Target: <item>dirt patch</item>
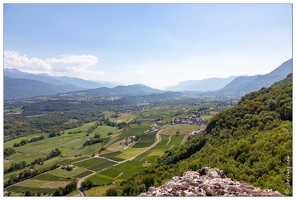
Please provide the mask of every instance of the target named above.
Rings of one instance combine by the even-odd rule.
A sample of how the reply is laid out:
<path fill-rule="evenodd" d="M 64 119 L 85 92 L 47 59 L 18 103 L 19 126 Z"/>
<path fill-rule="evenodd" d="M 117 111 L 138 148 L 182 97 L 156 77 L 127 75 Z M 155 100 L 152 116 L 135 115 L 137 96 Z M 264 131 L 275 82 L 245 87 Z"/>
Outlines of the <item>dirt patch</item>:
<path fill-rule="evenodd" d="M 120 117 L 118 118 L 123 118 L 132 116 L 132 113 L 124 113 L 120 114 Z"/>
<path fill-rule="evenodd" d="M 9 160 L 5 160 L 4 158 L 4 163 L 8 163 L 12 161 Z"/>
<path fill-rule="evenodd" d="M 51 181 L 47 183 L 46 183 L 39 188 L 53 188 L 64 187 L 70 183 L 70 181 Z"/>

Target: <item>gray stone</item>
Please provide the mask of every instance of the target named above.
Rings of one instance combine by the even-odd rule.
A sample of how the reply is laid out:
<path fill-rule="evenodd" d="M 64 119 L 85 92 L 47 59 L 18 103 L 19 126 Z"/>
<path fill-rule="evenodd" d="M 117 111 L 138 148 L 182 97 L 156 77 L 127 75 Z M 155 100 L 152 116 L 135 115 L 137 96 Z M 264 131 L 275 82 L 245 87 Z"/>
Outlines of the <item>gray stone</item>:
<path fill-rule="evenodd" d="M 242 181 L 233 181 L 226 176 L 223 171 L 216 168 L 203 167 L 203 168 L 196 171 L 192 171 L 184 172 L 182 177 L 174 176 L 172 180 L 167 182 L 159 187 L 149 187 L 148 192 L 140 194 L 139 196 L 284 196 L 277 191 L 273 191 L 269 189 L 262 190 L 253 186 L 249 185 Z"/>

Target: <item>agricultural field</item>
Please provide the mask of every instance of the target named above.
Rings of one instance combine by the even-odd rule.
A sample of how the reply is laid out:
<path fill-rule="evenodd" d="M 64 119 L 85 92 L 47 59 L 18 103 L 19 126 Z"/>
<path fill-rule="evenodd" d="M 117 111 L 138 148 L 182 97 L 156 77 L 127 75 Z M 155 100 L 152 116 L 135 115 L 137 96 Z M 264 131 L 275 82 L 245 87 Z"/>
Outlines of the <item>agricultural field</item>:
<path fill-rule="evenodd" d="M 24 162 L 28 165 L 23 168 L 4 174 L 4 181 L 8 181 L 11 176 L 18 176 L 20 172 L 31 169 L 40 170 L 48 166 L 56 165 L 60 166 L 29 179 L 8 186 L 3 190 L 11 192 L 12 196 L 23 196 L 28 191 L 37 195 L 46 196 L 51 196 L 58 187 L 64 187 L 73 180 L 78 180 L 83 179 L 87 176 L 96 173 L 83 181 L 91 181 L 94 187 L 84 191 L 87 196 L 104 196 L 107 189 L 114 187 L 132 176 L 136 173 L 142 171 L 144 167 L 155 163 L 158 158 L 163 155 L 166 150 L 186 142 L 188 137 L 193 131 L 205 129 L 200 125 L 174 124 L 170 122 L 177 113 L 180 116 L 187 116 L 191 114 L 191 110 L 197 109 L 199 106 L 192 107 L 188 105 L 176 106 L 163 105 L 165 106 L 147 107 L 143 108 L 141 112 L 118 112 L 105 110 L 101 113 L 113 123 L 129 123 L 121 129 L 110 124 L 103 122 L 94 121 L 85 123 L 77 127 L 63 130 L 59 136 L 49 137 L 49 133 L 41 133 L 18 138 L 8 141 L 4 143 L 4 148 L 10 147 L 15 149 L 15 153 L 5 157 L 4 168 L 8 169 L 14 163 L 20 164 Z M 60 155 L 43 161 L 42 165 L 36 164 L 31 164 L 33 161 L 47 157 L 54 149 L 59 149 Z M 26 144 L 22 146 L 14 147 L 14 143 L 19 143 L 23 140 L 28 140 L 38 136 L 44 136 L 44 139 Z M 94 140 L 96 136 L 103 141 L 89 145 L 84 145 L 89 141 Z M 156 131 L 150 131 L 158 121 L 162 122 Z M 126 143 L 132 136 L 136 136 L 140 139 Z M 203 117 L 209 120 L 212 116 L 211 114 Z M 75 167 L 70 170 L 65 169 L 71 165 Z M 77 195 L 77 191 L 70 194 Z M 19 113 L 19 110 L 14 111 Z"/>

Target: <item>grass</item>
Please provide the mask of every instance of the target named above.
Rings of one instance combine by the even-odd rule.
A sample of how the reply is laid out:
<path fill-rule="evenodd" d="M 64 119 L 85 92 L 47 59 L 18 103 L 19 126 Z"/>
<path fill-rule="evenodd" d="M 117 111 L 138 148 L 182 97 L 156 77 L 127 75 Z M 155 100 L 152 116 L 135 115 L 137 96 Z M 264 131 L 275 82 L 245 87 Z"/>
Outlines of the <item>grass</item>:
<path fill-rule="evenodd" d="M 22 163 L 20 162 L 24 161 L 28 164 L 32 163 L 35 159 L 42 158 L 44 158 L 48 155 L 46 154 L 40 154 L 38 155 L 27 155 L 24 157 L 16 158 L 12 161 L 15 161 L 17 163 Z"/>
<path fill-rule="evenodd" d="M 198 129 L 202 127 L 198 125 L 192 125 L 180 124 L 176 124 L 174 125 L 163 125 L 161 129 L 162 129 L 162 130 L 161 134 L 164 135 L 175 135 L 178 130 L 180 135 L 191 134 L 193 131 Z"/>
<path fill-rule="evenodd" d="M 93 131 L 93 134 L 98 133 L 101 135 L 101 138 L 107 137 L 109 132 L 113 132 L 112 133 L 117 129 L 114 127 L 103 125 L 104 126 L 100 126 Z"/>
<path fill-rule="evenodd" d="M 164 135 L 160 134 L 161 138 L 161 141 L 154 147 L 153 148 L 153 149 L 166 150 L 167 149 L 166 145 L 169 139 L 170 135 Z"/>
<path fill-rule="evenodd" d="M 73 159 L 66 159 L 59 162 L 58 163 L 58 164 L 66 166 L 67 165 L 69 165 L 75 162 L 77 162 L 88 158 L 90 157 L 84 156 L 81 157 Z"/>
<path fill-rule="evenodd" d="M 210 120 L 213 116 L 214 115 L 218 113 L 219 112 L 211 112 L 212 115 L 202 115 L 201 118 L 203 118 L 207 120 Z"/>
<path fill-rule="evenodd" d="M 124 149 L 123 153 L 120 154 L 115 157 L 120 158 L 125 160 L 126 159 L 128 159 L 140 153 L 147 148 L 129 148 L 125 150 Z"/>
<path fill-rule="evenodd" d="M 44 185 L 39 188 L 53 188 L 64 187 L 70 183 L 70 181 L 51 181 L 44 184 Z"/>
<path fill-rule="evenodd" d="M 9 192 L 11 192 L 15 194 L 20 194 L 18 195 L 14 195 L 16 196 L 20 196 L 21 194 L 26 192 L 29 191 L 37 193 L 39 193 L 44 194 L 42 193 L 52 194 L 54 193 L 56 189 L 48 188 L 37 188 L 27 187 L 12 185 L 14 186 L 7 187 L 5 190 Z"/>
<path fill-rule="evenodd" d="M 85 168 L 89 168 L 105 161 L 104 159 L 98 158 L 91 158 L 91 159 L 75 163 L 75 165 L 81 167 Z"/>
<path fill-rule="evenodd" d="M 122 172 L 122 170 L 118 169 L 114 167 L 114 168 L 107 170 L 104 171 L 100 173 L 100 174 L 110 177 L 114 178 L 119 176 Z"/>
<path fill-rule="evenodd" d="M 126 145 L 125 146 L 126 139 L 122 139 L 120 140 L 116 142 L 115 142 L 107 147 L 107 150 L 112 152 L 116 152 L 121 151 L 125 149 Z"/>
<path fill-rule="evenodd" d="M 110 122 L 111 121 L 118 123 L 126 122 L 127 123 L 133 120 L 136 116 L 131 113 L 123 113 L 117 118 L 110 118 Z"/>
<path fill-rule="evenodd" d="M 132 160 L 134 161 L 129 161 L 119 165 L 115 166 L 112 168 L 102 172 L 98 174 L 100 174 L 105 176 L 114 178 L 116 180 L 113 182 L 121 182 L 125 180 L 126 180 L 136 173 L 141 171 L 143 170 L 142 163 L 143 162 L 139 162 L 136 160 Z"/>
<path fill-rule="evenodd" d="M 167 146 L 169 147 L 173 145 L 176 146 L 180 145 L 182 141 L 185 136 L 184 135 L 180 135 L 176 136 L 177 135 L 173 135 L 172 134 L 171 139 Z"/>
<path fill-rule="evenodd" d="M 86 179 L 87 180 L 93 181 L 92 182 L 93 184 L 98 186 L 100 185 L 104 185 L 111 184 L 115 179 L 111 177 L 100 174 L 96 174 Z"/>
<path fill-rule="evenodd" d="M 113 160 L 118 161 L 122 161 L 125 159 L 114 157 L 122 153 L 121 151 L 115 151 L 117 152 L 113 152 L 105 154 L 99 155 L 102 157 L 103 157 Z"/>
<path fill-rule="evenodd" d="M 157 159 L 159 156 L 148 156 L 144 158 L 143 161 L 146 162 L 151 163 L 155 163 Z"/>
<path fill-rule="evenodd" d="M 46 173 L 49 174 L 59 177 L 66 178 L 74 178 L 75 176 L 84 172 L 88 170 L 82 168 L 76 167 L 71 171 L 63 170 L 59 168 L 56 169 L 48 172 Z"/>
<path fill-rule="evenodd" d="M 26 137 L 21 137 L 5 142 L 4 143 L 4 148 L 9 147 L 13 147 L 14 144 L 17 143 L 21 142 L 21 140 L 28 140 L 26 139 L 30 140 L 32 138 L 36 137 L 36 134 L 32 135 L 30 135 Z M 38 136 L 45 135 L 43 136 L 48 136 L 48 134 L 38 134 Z M 31 144 L 33 144 L 32 142 Z"/>
<path fill-rule="evenodd" d="M 37 179 L 35 180 L 51 181 L 66 181 L 69 179 L 62 177 L 58 177 L 54 175 L 47 173 L 43 173 L 45 174 L 42 174 L 31 179 L 33 180 Z"/>
<path fill-rule="evenodd" d="M 137 161 L 131 161 L 124 163 L 120 165 L 114 166 L 120 171 L 124 173 L 117 179 L 118 181 L 122 180 L 126 180 L 132 176 L 136 173 L 142 171 L 143 169 L 139 164 Z"/>
<path fill-rule="evenodd" d="M 106 186 L 102 186 L 94 187 L 90 188 L 92 189 L 86 190 L 83 192 L 88 196 L 104 196 L 106 195 L 106 191 L 110 188 L 116 187 L 113 185 L 108 185 Z"/>
<path fill-rule="evenodd" d="M 61 146 L 61 147 L 65 147 L 70 149 L 73 150 L 77 149 L 83 146 L 81 145 L 85 142 L 86 138 L 87 137 L 82 137 L 84 138 L 78 138 L 80 139 L 73 138 L 73 141 L 66 143 L 62 145 Z"/>
<path fill-rule="evenodd" d="M 87 171 L 83 172 L 73 177 L 78 178 L 82 178 L 88 175 L 94 173 L 90 171 Z"/>
<path fill-rule="evenodd" d="M 103 113 L 105 117 L 105 118 L 109 118 L 110 119 L 112 115 L 117 114 L 113 111 L 103 111 Z"/>
<path fill-rule="evenodd" d="M 152 151 L 148 156 L 158 156 L 158 157 L 163 155 L 164 153 L 164 151 L 156 150 Z"/>
<path fill-rule="evenodd" d="M 98 152 L 101 147 L 101 143 L 94 144 L 89 146 L 83 146 L 82 143 L 83 143 L 87 140 L 82 140 L 84 141 L 81 141 L 80 145 L 77 146 L 66 153 L 65 156 L 69 157 L 73 157 L 77 155 L 81 155 L 80 154 L 84 156 L 93 156 L 91 155 L 95 152 Z"/>
<path fill-rule="evenodd" d="M 29 180 L 26 180 L 16 184 L 16 186 L 28 187 L 37 188 L 38 188 L 47 183 L 49 181 L 43 180 L 31 179 L 27 179 Z"/>
<path fill-rule="evenodd" d="M 104 160 L 104 161 L 100 163 L 89 168 L 91 170 L 95 171 L 99 171 L 110 166 L 114 165 L 115 163 L 108 160 Z"/>
<path fill-rule="evenodd" d="M 88 122 L 90 123 L 86 123 L 81 126 L 71 129 L 66 130 L 64 131 L 65 133 L 79 131 L 85 132 L 91 127 L 95 125 L 95 122 Z M 71 134 L 71 136 L 73 135 L 77 135 L 75 134 Z"/>
<path fill-rule="evenodd" d="M 135 145 L 134 144 L 133 148 L 139 148 L 148 147 L 152 145 L 155 141 L 155 136 L 156 132 L 151 132 L 153 133 L 147 132 L 149 133 L 145 133 L 140 136 L 141 138 L 141 139 L 137 141 Z"/>

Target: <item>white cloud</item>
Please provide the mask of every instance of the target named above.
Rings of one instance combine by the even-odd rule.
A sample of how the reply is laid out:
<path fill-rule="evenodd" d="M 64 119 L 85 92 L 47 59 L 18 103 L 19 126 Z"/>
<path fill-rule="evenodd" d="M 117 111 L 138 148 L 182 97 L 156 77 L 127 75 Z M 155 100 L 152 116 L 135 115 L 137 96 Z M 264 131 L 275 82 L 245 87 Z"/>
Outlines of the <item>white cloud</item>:
<path fill-rule="evenodd" d="M 4 51 L 4 67 L 7 68 L 15 68 L 19 69 L 23 71 L 35 73 L 47 72 L 47 71 L 51 70 L 51 67 L 45 62 L 41 59 L 35 58 L 30 58 L 30 59 L 25 55 L 23 55 L 16 51 Z"/>
<path fill-rule="evenodd" d="M 51 58 L 44 60 L 37 58 L 29 58 L 25 55 L 23 55 L 16 51 L 4 51 L 4 68 L 16 68 L 20 70 L 25 72 L 36 73 L 47 73 L 51 75 L 62 76 L 78 77 L 83 78 L 87 78 L 91 77 L 94 78 L 97 76 L 105 76 L 106 74 L 105 72 L 97 71 L 90 71 L 87 67 L 97 64 L 99 61 L 97 57 L 92 55 L 62 55 L 56 58 Z"/>
<path fill-rule="evenodd" d="M 78 72 L 82 70 L 82 69 L 86 69 L 88 66 L 93 65 L 98 63 L 98 59 L 96 56 L 88 55 L 61 55 L 60 58 L 51 58 L 44 61 L 49 64 L 52 68 L 52 71 L 61 72 L 66 72 L 64 71 L 72 72 L 70 71 L 77 72 Z"/>

